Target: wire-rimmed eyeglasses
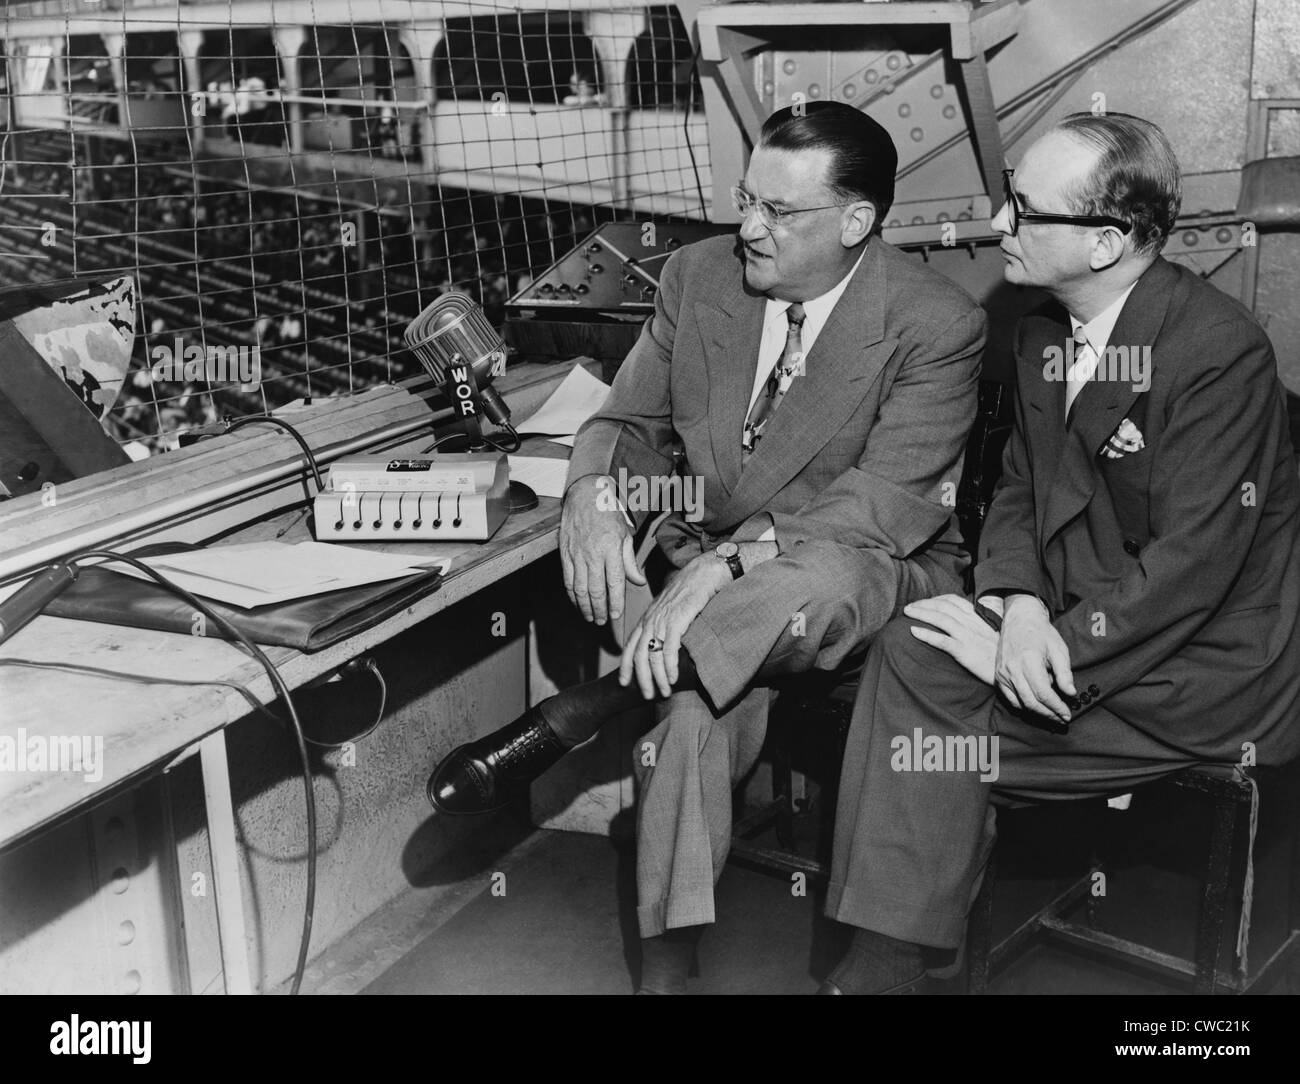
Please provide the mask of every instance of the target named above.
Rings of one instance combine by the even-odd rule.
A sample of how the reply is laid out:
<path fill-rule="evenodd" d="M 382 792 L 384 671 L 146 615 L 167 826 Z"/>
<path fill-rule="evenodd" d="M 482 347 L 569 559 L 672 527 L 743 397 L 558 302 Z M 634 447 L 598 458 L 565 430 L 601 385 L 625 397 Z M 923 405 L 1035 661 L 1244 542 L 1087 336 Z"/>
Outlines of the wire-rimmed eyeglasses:
<path fill-rule="evenodd" d="M 848 206 L 854 200 L 813 207 L 790 209 L 778 208 L 769 201 L 755 196 L 740 185 L 731 187 L 731 195 L 735 209 L 745 219 L 752 213 L 756 213 L 761 224 L 768 230 L 774 230 L 789 216 L 836 207 Z"/>

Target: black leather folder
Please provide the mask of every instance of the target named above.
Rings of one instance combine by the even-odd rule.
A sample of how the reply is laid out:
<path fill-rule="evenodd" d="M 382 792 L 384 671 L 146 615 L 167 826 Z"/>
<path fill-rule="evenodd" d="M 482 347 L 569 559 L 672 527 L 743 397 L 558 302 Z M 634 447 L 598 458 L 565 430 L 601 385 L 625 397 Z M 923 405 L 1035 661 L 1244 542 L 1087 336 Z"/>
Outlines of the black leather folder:
<path fill-rule="evenodd" d="M 441 572 L 431 571 L 410 577 L 336 591 L 253 609 L 243 609 L 203 598 L 204 603 L 258 644 L 290 647 L 305 652 L 315 652 L 357 634 L 399 612 L 436 590 L 442 580 Z M 45 613 L 52 616 L 194 635 L 196 613 L 189 603 L 155 583 L 98 566 L 81 569 L 77 581 L 46 607 Z M 162 544 L 131 551 L 131 556 L 144 557 L 187 551 L 198 547 L 176 544 Z M 216 638 L 233 639 L 210 619 L 204 624 L 204 634 Z"/>

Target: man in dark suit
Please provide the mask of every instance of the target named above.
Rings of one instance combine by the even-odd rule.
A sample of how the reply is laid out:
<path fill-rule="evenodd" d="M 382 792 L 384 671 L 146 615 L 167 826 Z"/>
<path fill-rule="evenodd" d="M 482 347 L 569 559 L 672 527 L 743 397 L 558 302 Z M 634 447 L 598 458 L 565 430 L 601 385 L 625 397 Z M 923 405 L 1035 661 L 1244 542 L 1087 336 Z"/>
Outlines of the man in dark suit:
<path fill-rule="evenodd" d="M 925 947 L 957 948 L 995 835 L 993 799 L 1040 801 L 1117 794 L 1196 762 L 1278 764 L 1300 753 L 1300 561 L 1300 491 L 1273 350 L 1249 311 L 1159 253 L 1177 217 L 1182 192 L 1177 162 L 1161 130 L 1138 117 L 1079 114 L 1067 118 L 1031 147 L 1008 180 L 1005 204 L 996 218 L 1009 282 L 1042 286 L 1056 299 L 1021 320 L 1015 344 L 1018 379 L 1015 426 L 980 544 L 974 603 L 954 595 L 912 604 L 877 637 L 867 658 L 842 773 L 828 914 L 858 928 L 850 951 L 822 989 L 828 993 L 914 989 L 924 973 Z"/>
<path fill-rule="evenodd" d="M 878 228 L 892 201 L 896 153 L 888 134 L 865 114 L 839 102 L 782 110 L 768 120 L 734 199 L 744 219 L 739 235 L 687 246 L 666 262 L 652 319 L 620 370 L 604 408 L 580 431 L 573 454 L 560 532 L 565 584 L 584 616 L 598 623 L 621 617 L 626 581 L 646 582 L 633 557 L 632 530 L 653 512 L 616 478 L 665 480 L 680 458 L 682 478 L 702 500 L 676 509 L 657 529 L 658 550 L 672 574 L 626 639 L 620 672 L 543 702 L 516 723 L 451 755 L 429 785 L 436 807 L 468 812 L 497 803 L 619 710 L 658 695 L 658 724 L 638 750 L 638 886 L 644 991 L 682 990 L 695 936 L 713 918 L 713 890 L 731 839 L 731 785 L 752 766 L 763 742 L 772 678 L 843 667 L 907 601 L 958 587 L 965 563 L 952 513 L 964 442 L 973 419 L 978 362 L 986 327 L 982 310 L 955 285 L 881 241 Z"/>

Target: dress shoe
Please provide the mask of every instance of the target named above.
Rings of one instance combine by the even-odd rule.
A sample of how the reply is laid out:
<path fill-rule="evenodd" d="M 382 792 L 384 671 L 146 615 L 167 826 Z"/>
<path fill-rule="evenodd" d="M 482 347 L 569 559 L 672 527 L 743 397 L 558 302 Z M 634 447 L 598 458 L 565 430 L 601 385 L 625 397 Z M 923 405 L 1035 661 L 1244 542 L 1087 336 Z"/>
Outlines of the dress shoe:
<path fill-rule="evenodd" d="M 660 935 L 642 940 L 641 981 L 636 993 L 640 995 L 662 995 L 685 994 L 687 990 L 687 978 L 699 976 L 698 944 L 704 929 L 702 925 L 672 929 Z"/>
<path fill-rule="evenodd" d="M 432 805 L 441 812 L 449 814 L 480 814 L 503 808 L 516 798 L 526 794 L 530 783 L 560 759 L 568 751 L 548 724 L 533 708 L 512 723 L 487 736 L 457 748 L 440 763 L 428 781 L 427 794 Z"/>
<path fill-rule="evenodd" d="M 883 990 L 875 991 L 876 995 L 898 995 L 921 994 L 929 992 L 929 976 L 924 972 L 916 977 Z M 845 995 L 845 991 L 828 978 L 821 985 L 816 992 L 817 995 Z"/>

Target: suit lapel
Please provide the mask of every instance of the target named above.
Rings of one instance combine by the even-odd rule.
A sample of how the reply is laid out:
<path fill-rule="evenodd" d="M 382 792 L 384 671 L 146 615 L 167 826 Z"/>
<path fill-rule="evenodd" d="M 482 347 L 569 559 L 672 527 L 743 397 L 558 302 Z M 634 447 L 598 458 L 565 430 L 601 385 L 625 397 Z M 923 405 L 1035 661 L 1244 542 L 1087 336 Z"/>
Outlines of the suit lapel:
<path fill-rule="evenodd" d="M 1054 306 L 1046 311 L 1034 311 L 1022 318 L 1016 342 L 1019 393 L 1024 407 L 1025 439 L 1030 451 L 1037 537 L 1042 540 L 1044 511 L 1061 459 L 1064 435 L 1064 383 L 1046 378 L 1046 364 L 1053 351 L 1063 351 L 1069 328 L 1068 316 L 1063 308 Z"/>
<path fill-rule="evenodd" d="M 805 359 L 805 375 L 796 379 L 772 418 L 720 516 L 722 522 L 736 522 L 768 504 L 844 426 L 892 354 L 897 343 L 883 340 L 886 285 L 881 245 L 874 240 Z M 748 366 L 749 380 L 746 396 L 752 387 L 754 350 Z M 735 446 L 739 462 L 739 440 Z"/>
<path fill-rule="evenodd" d="M 698 302 L 695 311 L 703 347 L 709 392 L 709 439 L 717 476 L 729 496 L 735 489 L 741 473 L 741 438 L 755 376 L 766 305 L 766 298 L 746 294 L 742 288 L 743 276 L 731 273 L 734 287 L 715 303 Z"/>
<path fill-rule="evenodd" d="M 1099 361 L 1098 375 L 1109 379 L 1093 379 L 1080 391 L 1064 433 L 1059 465 L 1047 496 L 1040 533 L 1044 551 L 1056 533 L 1085 507 L 1095 490 L 1099 469 L 1096 460 L 1104 444 L 1130 411 L 1142 391 L 1134 388 L 1130 373 L 1104 371 L 1107 364 L 1105 356 Z M 1127 300 L 1114 327 L 1107 346 L 1133 351 L 1150 349 L 1152 369 L 1145 375 L 1150 379 L 1155 367 L 1157 354 L 1154 348 L 1168 309 L 1177 274 L 1167 262 L 1158 258 L 1139 280 Z M 1061 384 L 1059 402 L 1063 408 L 1064 392 Z M 1069 333 L 1068 317 L 1062 333 Z"/>

